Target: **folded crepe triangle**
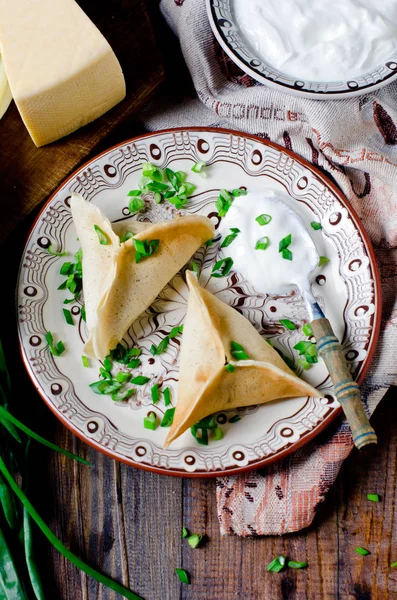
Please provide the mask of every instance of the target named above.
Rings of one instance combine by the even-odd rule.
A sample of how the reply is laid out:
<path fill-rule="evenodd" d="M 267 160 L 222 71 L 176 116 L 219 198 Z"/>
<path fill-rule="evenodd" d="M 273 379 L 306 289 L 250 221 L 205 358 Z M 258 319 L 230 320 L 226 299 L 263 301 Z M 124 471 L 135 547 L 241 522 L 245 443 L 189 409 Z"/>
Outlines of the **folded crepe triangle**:
<path fill-rule="evenodd" d="M 90 336 L 85 346 L 85 353 L 103 360 L 117 344 L 137 317 L 149 307 L 163 288 L 186 263 L 199 247 L 214 236 L 214 227 L 208 218 L 201 216 L 189 216 L 177 218 L 171 221 L 153 224 L 139 222 L 133 219 L 128 219 L 112 225 L 100 209 L 77 194 L 73 194 L 71 202 L 72 215 L 82 249 L 83 259 L 83 288 L 86 313 L 86 321 Z M 156 252 L 137 263 L 134 244 L 131 238 L 124 242 L 120 242 L 120 236 L 128 232 L 133 232 L 135 240 L 145 241 L 160 240 Z M 100 243 L 97 229 L 104 237 L 104 243 Z"/>
<path fill-rule="evenodd" d="M 317 390 L 296 376 L 279 355 L 246 318 L 199 285 L 196 276 L 188 270 L 186 277 L 189 290 L 189 297 L 181 348 L 178 399 L 172 425 L 165 442 L 165 448 L 190 427 L 202 419 L 214 413 L 240 407 L 261 404 L 277 399 L 304 396 L 323 397 Z M 234 360 L 232 353 L 232 341 L 242 346 L 249 360 Z M 225 367 L 227 362 L 235 369 L 230 372 Z"/>

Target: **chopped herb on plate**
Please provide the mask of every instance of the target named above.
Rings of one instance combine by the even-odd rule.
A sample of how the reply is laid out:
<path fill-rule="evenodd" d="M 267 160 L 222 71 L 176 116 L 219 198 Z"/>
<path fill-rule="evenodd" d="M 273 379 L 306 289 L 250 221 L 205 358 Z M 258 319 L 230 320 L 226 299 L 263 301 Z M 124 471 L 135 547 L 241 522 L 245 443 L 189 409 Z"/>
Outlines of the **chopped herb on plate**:
<path fill-rule="evenodd" d="M 286 557 L 284 555 L 280 555 L 270 562 L 266 567 L 267 571 L 274 572 L 279 572 L 283 570 L 285 566 L 286 561 Z"/>
<path fill-rule="evenodd" d="M 370 501 L 378 503 L 380 502 L 380 496 L 377 494 L 367 494 L 367 499 Z"/>
<path fill-rule="evenodd" d="M 307 567 L 307 562 L 302 562 L 291 560 L 287 562 L 287 565 L 288 567 L 296 569 L 301 569 Z"/>
<path fill-rule="evenodd" d="M 94 229 L 97 234 L 99 241 L 100 244 L 103 245 L 109 245 L 110 243 L 110 241 L 108 237 L 99 226 L 95 225 L 94 224 Z"/>
<path fill-rule="evenodd" d="M 224 277 L 228 275 L 233 265 L 233 261 L 231 257 L 227 257 L 216 262 L 213 267 L 211 274 L 211 276 L 217 278 Z"/>
<path fill-rule="evenodd" d="M 155 412 L 151 411 L 144 418 L 144 427 L 145 429 L 154 430 L 157 428 L 157 416 Z"/>
<path fill-rule="evenodd" d="M 322 227 L 321 223 L 313 221 L 312 223 L 311 221 L 311 227 L 315 230 L 321 230 L 322 228 Z"/>
<path fill-rule="evenodd" d="M 288 319 L 280 319 L 280 323 L 287 329 L 292 331 L 297 329 L 296 325 L 291 321 Z"/>
<path fill-rule="evenodd" d="M 324 256 L 320 256 L 319 258 L 318 267 L 321 267 L 329 263 L 330 261 L 330 259 Z"/>
<path fill-rule="evenodd" d="M 47 332 L 45 336 L 49 349 L 52 355 L 53 355 L 57 357 L 61 356 L 65 350 L 64 342 L 60 341 L 55 344 L 54 345 L 53 335 L 51 332 Z"/>
<path fill-rule="evenodd" d="M 228 247 L 237 237 L 240 232 L 240 229 L 236 228 L 230 228 L 231 234 L 227 235 L 223 241 L 220 247 L 223 248 Z"/>
<path fill-rule="evenodd" d="M 192 549 L 193 548 L 194 549 L 198 547 L 200 544 L 203 538 L 203 536 L 198 534 L 193 534 L 188 537 L 188 542 Z"/>
<path fill-rule="evenodd" d="M 272 218 L 270 215 L 266 214 L 262 214 L 255 218 L 257 223 L 261 226 L 263 226 L 268 224 L 271 222 Z"/>
<path fill-rule="evenodd" d="M 269 237 L 265 236 L 264 236 L 256 242 L 255 249 L 258 250 L 266 250 L 270 244 L 270 240 Z"/>
<path fill-rule="evenodd" d="M 355 550 L 355 552 L 363 556 L 366 556 L 370 554 L 370 551 L 365 548 L 361 547 L 356 547 Z"/>
<path fill-rule="evenodd" d="M 134 238 L 133 242 L 136 252 L 136 263 L 138 263 L 142 260 L 151 256 L 156 253 L 159 247 L 160 241 L 156 239 L 154 240 L 138 240 Z"/>
<path fill-rule="evenodd" d="M 165 411 L 163 418 L 161 422 L 161 427 L 170 427 L 172 424 L 174 416 L 175 410 L 175 408 L 170 408 Z"/>
<path fill-rule="evenodd" d="M 183 569 L 179 568 L 175 568 L 175 571 L 178 577 L 181 582 L 186 584 L 190 584 L 190 579 L 188 573 Z"/>
<path fill-rule="evenodd" d="M 237 342 L 231 341 L 231 353 L 233 357 L 237 360 L 249 360 L 249 356 L 246 353 L 243 347 L 239 344 Z"/>

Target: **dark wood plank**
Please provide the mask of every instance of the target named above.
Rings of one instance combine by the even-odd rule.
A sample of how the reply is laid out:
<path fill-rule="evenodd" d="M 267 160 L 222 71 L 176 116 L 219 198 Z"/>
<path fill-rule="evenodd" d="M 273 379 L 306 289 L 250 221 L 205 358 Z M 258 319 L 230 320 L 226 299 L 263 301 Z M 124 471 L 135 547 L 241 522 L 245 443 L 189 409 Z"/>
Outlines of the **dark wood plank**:
<path fill-rule="evenodd" d="M 36 148 L 22 122 L 16 107 L 12 104 L 0 123 L 0 196 L 2 200 L 2 218 L 0 222 L 0 241 L 4 241 L 20 220 L 45 200 L 52 191 L 79 165 L 95 154 L 100 143 L 113 131 L 129 120 L 133 114 L 144 106 L 165 78 L 162 63 L 161 54 L 157 47 L 145 0 L 108 0 L 104 3 L 93 0 L 80 0 L 80 4 L 111 44 L 121 64 L 126 79 L 127 93 L 126 99 L 99 119 L 62 140 L 41 148 Z"/>

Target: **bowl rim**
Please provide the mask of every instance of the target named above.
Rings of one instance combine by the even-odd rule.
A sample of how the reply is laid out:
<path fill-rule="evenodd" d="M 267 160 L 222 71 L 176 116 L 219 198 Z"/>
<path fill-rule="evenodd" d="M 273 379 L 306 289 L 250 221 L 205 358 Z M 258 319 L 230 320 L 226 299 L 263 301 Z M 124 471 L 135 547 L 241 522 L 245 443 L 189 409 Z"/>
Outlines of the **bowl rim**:
<path fill-rule="evenodd" d="M 352 89 L 329 92 L 308 90 L 304 88 L 295 87 L 272 79 L 259 72 L 247 62 L 239 56 L 237 52 L 231 47 L 219 26 L 218 21 L 215 15 L 214 3 L 220 0 L 206 0 L 206 5 L 207 13 L 211 28 L 217 40 L 223 49 L 236 65 L 258 82 L 271 88 L 296 97 L 327 101 L 328 100 L 338 100 L 361 96 L 381 88 L 396 80 L 397 80 L 397 69 L 392 71 L 381 80 L 375 83 L 370 83 L 357 89 Z M 327 81 L 317 82 L 308 80 L 307 84 L 323 84 Z M 394 62 L 397 64 L 397 58 Z M 362 78 L 365 74 L 360 76 Z"/>

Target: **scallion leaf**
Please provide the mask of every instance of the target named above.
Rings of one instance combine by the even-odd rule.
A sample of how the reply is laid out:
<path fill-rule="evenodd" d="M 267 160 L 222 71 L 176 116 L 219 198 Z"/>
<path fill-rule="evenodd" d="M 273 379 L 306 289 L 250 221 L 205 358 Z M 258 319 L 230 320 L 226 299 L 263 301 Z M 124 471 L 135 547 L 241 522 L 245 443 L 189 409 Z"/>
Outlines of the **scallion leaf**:
<path fill-rule="evenodd" d="M 234 189 L 230 192 L 233 197 L 237 197 L 246 196 L 248 192 L 247 191 L 245 188 L 237 188 L 235 189 Z"/>
<path fill-rule="evenodd" d="M 138 212 L 144 208 L 145 204 L 144 200 L 140 197 L 133 197 L 128 206 L 130 213 L 134 213 Z"/>
<path fill-rule="evenodd" d="M 264 236 L 256 242 L 255 249 L 258 250 L 266 250 L 270 244 L 270 240 L 269 237 L 265 236 Z"/>
<path fill-rule="evenodd" d="M 81 309 L 80 313 L 83 321 L 86 322 L 86 312 L 84 303 L 81 307 Z"/>
<path fill-rule="evenodd" d="M 200 271 L 199 267 L 196 262 L 192 262 L 191 266 L 191 270 L 199 277 L 200 273 Z"/>
<path fill-rule="evenodd" d="M 71 311 L 67 309 L 62 309 L 63 311 L 63 313 L 66 323 L 73 326 L 74 324 L 74 323 Z"/>
<path fill-rule="evenodd" d="M 321 267 L 329 263 L 330 261 L 330 259 L 324 256 L 320 256 L 319 259 L 318 267 Z"/>
<path fill-rule="evenodd" d="M 127 400 L 130 397 L 136 392 L 133 388 L 130 388 L 125 390 L 119 389 L 121 390 L 116 390 L 112 393 L 111 394 L 112 401 L 119 402 Z"/>
<path fill-rule="evenodd" d="M 283 555 L 281 555 L 277 557 L 267 565 L 266 570 L 272 572 L 279 572 L 283 570 L 285 566 L 286 561 L 286 557 Z"/>
<path fill-rule="evenodd" d="M 129 363 L 128 361 L 127 367 L 130 369 L 134 369 L 140 366 L 141 364 L 141 360 L 139 359 L 132 359 Z"/>
<path fill-rule="evenodd" d="M 222 243 L 220 247 L 223 248 L 228 247 L 237 237 L 240 232 L 240 229 L 236 228 L 230 228 L 230 230 L 232 233 L 226 236 Z"/>
<path fill-rule="evenodd" d="M 288 567 L 296 569 L 301 569 L 307 567 L 307 562 L 302 562 L 291 560 L 287 562 L 287 565 Z"/>
<path fill-rule="evenodd" d="M 130 190 L 127 195 L 131 197 L 141 196 L 142 192 L 142 190 L 138 189 L 134 190 Z"/>
<path fill-rule="evenodd" d="M 175 571 L 178 577 L 181 582 L 186 584 L 190 584 L 190 579 L 188 573 L 183 569 L 179 568 L 175 568 Z"/>
<path fill-rule="evenodd" d="M 89 360 L 87 356 L 83 355 L 81 357 L 83 366 L 87 368 L 89 368 L 90 364 L 89 366 Z"/>
<path fill-rule="evenodd" d="M 154 240 L 138 240 L 134 238 L 133 241 L 136 253 L 136 263 L 138 263 L 143 259 L 147 258 L 156 253 L 159 247 L 160 241 L 156 239 Z"/>
<path fill-rule="evenodd" d="M 211 274 L 211 276 L 217 278 L 224 277 L 228 275 L 233 265 L 233 261 L 232 258 L 228 257 L 227 258 L 217 261 L 213 267 Z"/>
<path fill-rule="evenodd" d="M 312 328 L 310 323 L 306 323 L 302 328 L 303 333 L 308 337 L 314 336 L 313 335 L 313 333 Z"/>
<path fill-rule="evenodd" d="M 121 371 L 117 373 L 116 377 L 116 381 L 123 383 L 128 382 L 131 378 L 131 374 L 124 372 Z"/>
<path fill-rule="evenodd" d="M 197 174 L 203 173 L 203 169 L 204 169 L 206 165 L 205 161 L 203 161 L 201 160 L 194 164 L 191 169 L 194 173 L 199 173 Z"/>
<path fill-rule="evenodd" d="M 110 241 L 107 235 L 107 234 L 104 233 L 100 227 L 95 224 L 94 227 L 94 229 L 97 234 L 99 241 L 100 244 L 103 245 L 109 245 L 110 243 Z"/>
<path fill-rule="evenodd" d="M 293 260 L 293 256 L 292 252 L 288 249 L 283 249 L 281 253 L 282 254 L 282 258 L 286 260 L 292 261 Z"/>
<path fill-rule="evenodd" d="M 157 404 L 158 403 L 160 399 L 160 395 L 159 386 L 160 385 L 156 384 L 152 386 L 151 391 L 151 396 L 153 404 Z"/>
<path fill-rule="evenodd" d="M 369 501 L 376 502 L 376 503 L 380 502 L 380 498 L 378 494 L 367 494 L 367 498 Z"/>
<path fill-rule="evenodd" d="M 237 421 L 241 420 L 241 418 L 240 416 L 236 414 L 237 415 L 235 415 L 228 420 L 228 422 L 233 424 L 239 422 Z"/>
<path fill-rule="evenodd" d="M 233 357 L 237 360 L 249 360 L 249 356 L 246 353 L 243 347 L 239 344 L 237 342 L 231 341 L 231 353 Z"/>
<path fill-rule="evenodd" d="M 47 342 L 50 352 L 55 356 L 59 357 L 65 351 L 65 347 L 62 341 L 60 341 L 56 344 L 54 344 L 52 332 L 47 332 L 45 338 Z"/>
<path fill-rule="evenodd" d="M 289 234 L 283 238 L 279 243 L 279 252 L 282 252 L 283 250 L 288 248 L 292 242 L 292 234 Z"/>
<path fill-rule="evenodd" d="M 236 367 L 229 363 L 228 362 L 225 366 L 226 371 L 230 372 L 231 373 L 235 371 Z"/>
<path fill-rule="evenodd" d="M 268 224 L 271 222 L 272 218 L 270 215 L 266 214 L 262 214 L 255 218 L 257 223 L 261 226 L 263 226 Z"/>
<path fill-rule="evenodd" d="M 150 382 L 150 378 L 145 376 L 138 376 L 134 378 L 132 378 L 130 382 L 135 385 L 145 385 L 149 380 Z"/>
<path fill-rule="evenodd" d="M 223 439 L 224 435 L 224 433 L 220 426 L 218 426 L 212 430 L 212 439 L 215 441 L 219 441 Z"/>
<path fill-rule="evenodd" d="M 296 330 L 297 328 L 295 324 L 288 319 L 280 319 L 280 323 L 289 330 Z"/>
<path fill-rule="evenodd" d="M 134 232 L 128 231 L 126 232 L 120 236 L 120 243 L 124 243 L 130 239 L 133 238 L 134 234 L 132 233 Z"/>
<path fill-rule="evenodd" d="M 63 252 L 58 252 L 53 249 L 52 244 L 47 248 L 48 253 L 54 256 L 63 257 L 61 256 L 65 256 L 69 253 L 65 251 Z"/>
<path fill-rule="evenodd" d="M 154 430 L 157 428 L 157 416 L 155 412 L 151 411 L 144 418 L 144 427 L 145 429 Z"/>
<path fill-rule="evenodd" d="M 174 416 L 175 410 L 175 408 L 170 408 L 165 411 L 163 418 L 161 422 L 161 427 L 170 427 L 172 424 Z"/>
<path fill-rule="evenodd" d="M 184 527 L 182 529 L 182 538 L 187 538 L 189 534 L 188 529 Z"/>
<path fill-rule="evenodd" d="M 395 568 L 397 568 L 397 562 L 394 562 L 390 564 L 390 567 Z"/>
<path fill-rule="evenodd" d="M 366 556 L 370 554 L 370 551 L 365 548 L 361 547 L 356 547 L 355 550 L 355 552 L 363 556 Z"/>
<path fill-rule="evenodd" d="M 322 228 L 322 227 L 321 223 L 313 221 L 312 223 L 311 221 L 311 227 L 315 230 L 321 230 Z"/>
<path fill-rule="evenodd" d="M 164 398 L 164 402 L 165 406 L 169 406 L 171 403 L 171 391 L 169 387 L 166 387 L 163 392 Z"/>
<path fill-rule="evenodd" d="M 188 542 L 191 548 L 195 549 L 196 548 L 199 546 L 203 538 L 203 536 L 198 534 L 193 534 L 188 537 Z"/>

